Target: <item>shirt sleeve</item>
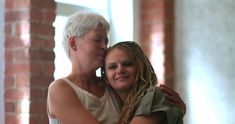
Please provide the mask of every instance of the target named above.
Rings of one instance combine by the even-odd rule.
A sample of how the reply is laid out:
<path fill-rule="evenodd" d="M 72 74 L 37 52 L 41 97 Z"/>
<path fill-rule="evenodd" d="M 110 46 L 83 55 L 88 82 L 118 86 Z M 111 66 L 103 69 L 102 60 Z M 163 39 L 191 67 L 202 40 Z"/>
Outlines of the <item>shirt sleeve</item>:
<path fill-rule="evenodd" d="M 170 105 L 170 103 L 166 98 L 159 88 L 155 86 L 150 86 L 147 90 L 147 91 L 139 105 L 135 113 L 136 116 L 141 116 L 139 115 L 146 116 L 147 116 L 154 112 L 165 112 L 167 117 L 167 120 L 168 124 L 183 124 L 183 114 L 180 110 L 180 109 L 174 106 Z"/>

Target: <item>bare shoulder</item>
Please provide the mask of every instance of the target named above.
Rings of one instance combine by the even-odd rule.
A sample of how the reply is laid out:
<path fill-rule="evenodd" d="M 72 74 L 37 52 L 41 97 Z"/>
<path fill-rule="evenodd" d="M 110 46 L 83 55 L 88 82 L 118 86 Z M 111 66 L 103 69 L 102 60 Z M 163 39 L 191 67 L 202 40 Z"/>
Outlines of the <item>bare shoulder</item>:
<path fill-rule="evenodd" d="M 73 100 L 74 98 L 75 96 L 76 98 L 76 94 L 70 85 L 66 83 L 63 79 L 59 79 L 54 81 L 49 85 L 48 90 L 48 95 L 49 99 L 54 101 L 54 100 L 58 102 L 58 101 L 62 100 L 61 103 L 63 100 L 67 100 L 69 99 Z"/>
<path fill-rule="evenodd" d="M 67 102 L 63 102 L 66 101 L 72 101 L 76 100 L 76 95 L 72 88 L 62 79 L 59 79 L 54 81 L 49 85 L 48 90 L 48 101 L 47 99 L 49 109 L 49 113 L 51 113 L 55 114 L 57 110 L 60 110 L 60 108 L 66 107 L 66 103 L 69 103 Z"/>
<path fill-rule="evenodd" d="M 62 122 L 64 124 L 78 124 L 83 123 L 98 124 L 98 122 L 96 118 L 94 118 L 90 112 L 84 108 L 80 101 L 75 92 L 70 85 L 66 83 L 63 79 L 58 79 L 60 80 L 55 80 L 55 81 L 51 83 L 48 89 L 48 102 L 47 100 L 48 108 L 48 113 L 51 117 L 56 118 Z"/>
<path fill-rule="evenodd" d="M 61 88 L 68 88 L 68 84 L 62 79 L 59 79 L 54 81 L 49 85 L 48 89 L 49 91 L 53 91 Z"/>

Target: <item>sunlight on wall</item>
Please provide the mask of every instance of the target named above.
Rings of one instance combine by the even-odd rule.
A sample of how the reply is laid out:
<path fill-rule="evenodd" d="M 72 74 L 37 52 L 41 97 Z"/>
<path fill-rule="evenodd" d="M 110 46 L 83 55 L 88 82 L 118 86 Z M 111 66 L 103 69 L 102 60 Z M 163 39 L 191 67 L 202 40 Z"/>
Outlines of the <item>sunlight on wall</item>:
<path fill-rule="evenodd" d="M 21 118 L 21 123 L 24 124 L 29 124 L 29 110 L 30 106 L 29 108 L 30 103 L 28 98 L 27 97 L 25 98 L 21 101 L 20 100 L 21 104 L 20 102 L 21 106 L 22 114 L 19 116 L 23 116 Z"/>
<path fill-rule="evenodd" d="M 112 40 L 113 40 L 111 44 L 109 45 L 112 45 L 120 41 L 124 41 L 131 40 L 131 42 L 134 38 L 133 27 L 133 1 L 131 0 L 115 0 L 111 2 L 109 8 L 111 21 L 112 25 L 111 30 L 113 35 L 112 36 Z"/>
<path fill-rule="evenodd" d="M 23 21 L 18 23 L 21 23 L 16 26 L 20 26 L 19 27 L 15 29 L 19 29 L 21 33 L 20 32 L 20 37 L 24 43 L 23 42 L 24 46 L 29 46 L 30 44 L 30 33 L 29 35 L 30 30 L 30 26 L 29 22 L 25 21 L 26 22 Z"/>
<path fill-rule="evenodd" d="M 224 120 L 228 120 L 226 118 L 225 110 L 224 105 L 225 107 L 225 102 L 221 101 L 218 101 L 218 99 L 221 99 L 221 93 L 219 93 L 220 89 L 224 89 L 222 85 L 221 86 L 215 85 L 222 81 L 222 80 L 215 82 L 214 81 L 208 74 L 210 74 L 218 78 L 219 78 L 219 74 L 217 76 L 215 72 L 208 71 L 213 69 L 209 69 L 210 66 L 202 65 L 200 65 L 200 63 L 195 61 L 190 64 L 194 65 L 193 71 L 189 75 L 189 96 L 190 102 L 189 107 L 191 110 L 191 115 L 189 115 L 193 117 L 192 123 L 193 121 L 193 124 L 207 124 L 211 123 L 216 124 L 220 124 L 224 123 Z M 203 70 L 200 68 L 204 68 Z"/>
<path fill-rule="evenodd" d="M 163 84 L 164 82 L 164 55 L 163 51 L 164 53 L 164 46 L 162 40 L 163 40 L 163 36 L 162 32 L 158 33 L 159 32 L 156 32 L 152 34 L 151 37 L 152 44 L 151 45 L 151 51 L 152 51 L 151 53 L 150 60 L 152 63 L 154 70 L 157 75 L 159 83 Z"/>
<path fill-rule="evenodd" d="M 54 23 L 53 24 L 54 27 L 56 27 L 55 30 L 55 46 L 54 50 L 55 54 L 55 67 L 54 78 L 56 79 L 67 76 L 71 70 L 71 65 L 70 61 L 66 55 L 62 45 L 63 34 L 62 33 L 63 30 L 68 17 L 62 16 L 57 15 Z"/>

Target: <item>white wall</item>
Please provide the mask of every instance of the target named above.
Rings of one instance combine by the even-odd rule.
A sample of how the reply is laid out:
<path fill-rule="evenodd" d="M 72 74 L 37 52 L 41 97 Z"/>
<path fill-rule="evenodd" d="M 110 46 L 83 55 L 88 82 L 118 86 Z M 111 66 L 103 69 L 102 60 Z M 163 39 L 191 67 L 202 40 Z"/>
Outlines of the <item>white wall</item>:
<path fill-rule="evenodd" d="M 4 0 L 0 0 L 0 124 L 4 124 Z"/>
<path fill-rule="evenodd" d="M 187 103 L 187 113 L 185 117 L 185 124 L 235 124 L 235 118 L 234 120 L 235 111 L 234 107 L 235 103 L 235 60 L 235 4 L 234 0 L 176 0 L 176 49 L 175 53 L 176 57 L 176 73 L 177 89 L 180 93 Z"/>
<path fill-rule="evenodd" d="M 140 42 L 140 22 L 141 24 L 140 15 L 140 0 L 133 0 L 133 40 L 137 42 Z"/>
<path fill-rule="evenodd" d="M 111 41 L 110 45 L 112 45 L 118 42 L 123 41 L 133 41 L 133 40 L 138 42 L 139 38 L 139 0 L 111 0 L 113 1 L 109 1 L 109 5 L 108 10 L 110 14 L 110 21 L 112 26 L 111 27 Z"/>

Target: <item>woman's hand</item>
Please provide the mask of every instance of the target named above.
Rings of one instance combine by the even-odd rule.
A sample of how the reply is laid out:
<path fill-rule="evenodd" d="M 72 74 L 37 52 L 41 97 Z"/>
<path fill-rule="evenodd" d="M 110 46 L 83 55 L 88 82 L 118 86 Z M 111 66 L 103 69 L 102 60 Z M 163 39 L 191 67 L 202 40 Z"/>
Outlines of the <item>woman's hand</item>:
<path fill-rule="evenodd" d="M 178 93 L 172 89 L 164 85 L 160 84 L 160 88 L 161 90 L 169 100 L 172 104 L 176 106 L 182 111 L 183 115 L 185 115 L 186 111 L 186 106 L 184 102 Z"/>

